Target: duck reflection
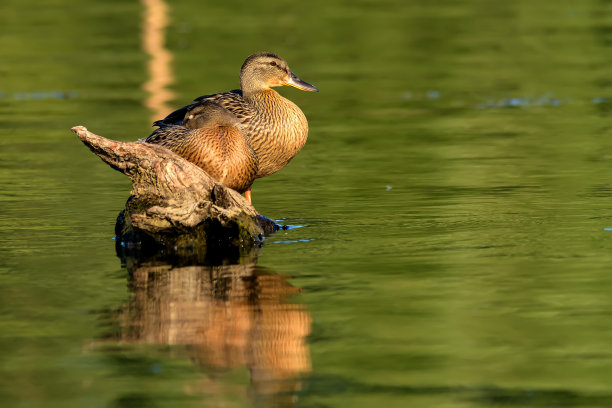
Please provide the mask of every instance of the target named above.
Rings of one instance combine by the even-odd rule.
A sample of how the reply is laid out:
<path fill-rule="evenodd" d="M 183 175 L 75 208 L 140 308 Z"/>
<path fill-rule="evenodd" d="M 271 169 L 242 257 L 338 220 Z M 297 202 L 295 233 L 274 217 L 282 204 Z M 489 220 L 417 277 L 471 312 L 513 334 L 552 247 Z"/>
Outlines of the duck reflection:
<path fill-rule="evenodd" d="M 306 339 L 310 332 L 311 324 L 310 313 L 301 305 L 288 302 L 290 296 L 301 290 L 288 283 L 288 277 L 277 275 L 257 265 L 255 250 L 246 256 L 241 256 L 240 263 L 213 265 L 176 265 L 153 260 L 138 262 L 128 258 L 126 263 L 130 276 L 130 286 L 134 297 L 119 313 L 121 342 L 184 345 L 191 360 L 205 371 L 227 371 L 243 367 L 250 372 L 250 397 L 260 402 L 263 400 L 276 406 L 292 406 L 295 402 L 296 392 L 301 386 L 302 379 L 311 369 L 309 354 Z M 211 384 L 208 377 L 200 392 L 208 394 L 223 384 Z"/>

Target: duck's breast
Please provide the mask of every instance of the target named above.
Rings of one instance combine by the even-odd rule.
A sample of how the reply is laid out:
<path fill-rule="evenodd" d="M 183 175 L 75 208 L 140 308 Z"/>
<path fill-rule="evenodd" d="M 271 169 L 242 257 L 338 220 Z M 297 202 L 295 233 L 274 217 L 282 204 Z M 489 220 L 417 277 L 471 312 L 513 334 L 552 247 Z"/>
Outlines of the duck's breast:
<path fill-rule="evenodd" d="M 308 124 L 305 116 L 298 106 L 289 100 L 277 94 L 279 97 L 264 99 L 259 106 L 258 115 L 249 119 L 245 124 L 251 140 L 251 144 L 259 159 L 259 169 L 257 177 L 263 177 L 271 174 L 281 169 L 302 149 L 306 142 L 308 134 Z"/>

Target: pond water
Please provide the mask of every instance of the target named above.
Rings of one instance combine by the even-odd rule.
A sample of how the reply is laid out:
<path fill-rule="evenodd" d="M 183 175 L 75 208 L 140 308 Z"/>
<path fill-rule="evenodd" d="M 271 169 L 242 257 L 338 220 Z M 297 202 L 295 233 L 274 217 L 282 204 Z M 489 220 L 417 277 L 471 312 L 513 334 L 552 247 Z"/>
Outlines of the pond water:
<path fill-rule="evenodd" d="M 164 48 L 154 53 L 171 61 L 156 91 L 167 89 L 166 99 L 149 104 L 150 59 L 142 45 L 144 10 L 161 2 L 4 0 L 0 21 L 0 233 L 0 405 L 4 407 L 371 407 L 612 406 L 612 339 L 612 2 L 603 0 L 494 2 L 482 0 L 437 2 L 418 0 L 330 2 L 173 2 L 151 21 L 169 17 Z M 68 129 L 79 124 L 102 136 L 133 141 L 149 134 L 154 110 L 182 106 L 198 95 L 237 88 L 239 68 L 247 54 L 261 50 L 275 51 L 287 60 L 295 73 L 321 90 L 317 95 L 290 88 L 279 91 L 297 103 L 309 118 L 310 134 L 306 147 L 283 171 L 254 183 L 253 198 L 259 212 L 295 227 L 268 237 L 262 249 L 245 255 L 238 264 L 209 265 L 181 260 L 143 265 L 117 256 L 113 239 L 115 218 L 129 196 L 130 181 L 92 155 Z"/>

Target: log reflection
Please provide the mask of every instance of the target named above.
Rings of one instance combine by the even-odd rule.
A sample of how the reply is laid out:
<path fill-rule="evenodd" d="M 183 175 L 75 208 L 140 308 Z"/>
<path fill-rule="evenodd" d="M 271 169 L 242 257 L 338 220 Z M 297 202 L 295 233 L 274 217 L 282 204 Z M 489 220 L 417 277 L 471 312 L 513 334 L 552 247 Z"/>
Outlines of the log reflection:
<path fill-rule="evenodd" d="M 276 406 L 292 406 L 295 402 L 295 391 L 300 388 L 303 376 L 310 371 L 310 361 L 306 338 L 310 334 L 311 316 L 301 305 L 288 303 L 288 298 L 300 290 L 287 281 L 288 277 L 274 274 L 257 265 L 252 260 L 242 264 L 211 266 L 172 266 L 158 261 L 129 266 L 133 296 L 131 302 L 119 312 L 121 340 L 126 342 L 185 345 L 190 358 L 205 371 L 222 371 L 240 368 L 249 369 L 251 383 L 248 395 L 257 400 L 263 400 Z M 208 379 L 206 385 L 202 384 L 201 392 L 208 394 L 216 388 Z"/>

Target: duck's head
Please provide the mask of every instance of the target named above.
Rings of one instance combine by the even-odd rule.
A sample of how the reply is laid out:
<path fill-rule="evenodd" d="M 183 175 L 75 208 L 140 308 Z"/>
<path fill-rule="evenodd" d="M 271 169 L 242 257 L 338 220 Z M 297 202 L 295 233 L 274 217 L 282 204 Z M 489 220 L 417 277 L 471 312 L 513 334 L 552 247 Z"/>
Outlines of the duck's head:
<path fill-rule="evenodd" d="M 242 92 L 246 95 L 250 93 L 264 91 L 272 87 L 285 86 L 292 86 L 305 91 L 312 92 L 318 92 L 318 88 L 302 80 L 291 71 L 286 61 L 275 54 L 270 52 L 259 52 L 249 56 L 242 65 L 240 76 Z"/>

